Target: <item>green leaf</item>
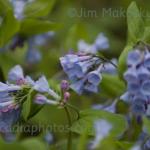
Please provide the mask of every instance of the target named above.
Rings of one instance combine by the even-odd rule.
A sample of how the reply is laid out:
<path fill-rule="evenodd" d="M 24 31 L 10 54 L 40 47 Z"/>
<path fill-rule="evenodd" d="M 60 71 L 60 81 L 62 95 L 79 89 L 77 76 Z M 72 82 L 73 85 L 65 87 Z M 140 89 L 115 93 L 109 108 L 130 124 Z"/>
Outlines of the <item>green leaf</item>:
<path fill-rule="evenodd" d="M 142 38 L 142 41 L 149 43 L 150 43 L 150 26 L 146 27 L 145 26 L 144 34 Z"/>
<path fill-rule="evenodd" d="M 29 139 L 24 140 L 19 144 L 22 146 L 27 150 L 32 150 L 30 149 L 35 150 L 46 150 L 47 149 L 46 144 L 43 144 L 45 143 L 37 139 L 33 138 L 29 138 Z"/>
<path fill-rule="evenodd" d="M 32 35 L 39 34 L 50 31 L 53 31 L 61 28 L 61 24 L 55 23 L 48 21 L 43 20 L 29 19 L 25 19 L 27 20 L 23 20 L 21 24 L 20 34 L 22 34 L 26 36 L 30 36 Z"/>
<path fill-rule="evenodd" d="M 126 63 L 128 52 L 132 50 L 134 45 L 136 45 L 138 41 L 141 41 L 143 37 L 144 31 L 144 24 L 143 20 L 141 16 L 141 14 L 135 2 L 132 2 L 128 8 L 127 12 L 127 16 L 128 32 L 128 43 L 126 47 L 124 49 L 119 58 L 118 70 L 120 78 L 123 79 L 123 74 L 125 71 L 127 67 Z"/>
<path fill-rule="evenodd" d="M 52 9 L 54 5 L 56 0 L 49 0 L 51 1 L 47 0 L 37 0 L 33 2 L 28 4 L 26 7 L 24 12 L 26 17 L 30 18 L 39 17 L 43 17 L 48 15 Z"/>
<path fill-rule="evenodd" d="M 105 138 L 101 141 L 99 147 L 95 150 L 105 150 L 103 149 L 108 150 L 129 150 L 133 144 L 132 143 L 117 141 L 119 140 L 114 140 L 114 138 L 108 137 Z"/>
<path fill-rule="evenodd" d="M 28 94 L 27 99 L 24 103 L 23 106 L 22 114 L 25 121 L 27 121 L 28 117 L 30 113 L 31 105 L 31 95 L 33 91 L 31 89 Z"/>
<path fill-rule="evenodd" d="M 109 74 L 104 74 L 103 77 L 103 79 L 100 85 L 101 90 L 101 94 L 103 94 L 110 98 L 115 98 L 119 96 L 123 93 L 124 93 L 125 87 L 124 82 L 121 81 L 118 77 L 119 76 L 107 75 Z"/>
<path fill-rule="evenodd" d="M 96 121 L 98 119 L 104 119 L 108 121 L 108 122 L 112 124 L 112 129 L 110 133 L 112 137 L 119 135 L 125 130 L 126 125 L 125 118 L 122 116 L 117 114 L 113 114 L 105 111 L 99 110 L 92 110 L 91 109 L 87 110 L 81 111 L 80 115 L 80 119 L 74 122 L 71 128 L 72 131 L 78 133 L 78 134 L 82 134 L 87 132 L 89 136 L 90 135 L 93 135 L 91 136 L 95 135 L 94 126 L 94 121 Z"/>
<path fill-rule="evenodd" d="M 127 58 L 128 54 L 132 49 L 133 51 L 133 45 L 127 45 L 124 49 L 119 58 L 118 67 L 118 72 L 121 79 L 123 79 L 123 74 L 127 68 Z"/>
<path fill-rule="evenodd" d="M 144 25 L 143 18 L 142 20 L 141 14 L 135 2 L 132 2 L 128 8 L 127 11 L 127 16 L 128 32 L 128 43 L 135 43 L 140 40 L 143 35 L 144 31 Z"/>
<path fill-rule="evenodd" d="M 11 8 L 7 6 L 6 7 L 5 4 L 3 9 L 7 9 L 3 12 L 2 11 L 3 20 L 1 25 L 0 26 L 0 47 L 2 47 L 6 44 L 7 44 L 8 41 L 18 32 L 20 27 L 20 23 L 16 20 L 13 14 L 13 12 Z M 0 6 L 1 4 L 1 3 L 4 4 L 1 1 Z"/>
<path fill-rule="evenodd" d="M 35 113 L 39 113 L 38 112 L 43 106 L 35 104 L 34 102 L 34 98 L 36 94 L 32 89 L 31 89 L 28 94 L 27 100 L 24 102 L 22 111 L 22 115 L 25 121 L 29 120 L 31 118 L 35 115 L 37 114 Z"/>

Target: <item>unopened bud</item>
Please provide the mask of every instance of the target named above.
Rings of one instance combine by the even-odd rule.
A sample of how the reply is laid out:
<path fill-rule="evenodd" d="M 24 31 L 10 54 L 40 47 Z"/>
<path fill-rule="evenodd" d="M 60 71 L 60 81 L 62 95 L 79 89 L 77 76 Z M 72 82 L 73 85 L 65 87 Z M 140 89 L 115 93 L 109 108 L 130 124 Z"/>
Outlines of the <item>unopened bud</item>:
<path fill-rule="evenodd" d="M 70 93 L 69 92 L 65 92 L 64 95 L 64 101 L 67 102 L 68 101 L 70 97 Z"/>
<path fill-rule="evenodd" d="M 61 84 L 61 88 L 64 92 L 65 91 L 69 90 L 69 82 L 66 80 L 62 80 Z"/>

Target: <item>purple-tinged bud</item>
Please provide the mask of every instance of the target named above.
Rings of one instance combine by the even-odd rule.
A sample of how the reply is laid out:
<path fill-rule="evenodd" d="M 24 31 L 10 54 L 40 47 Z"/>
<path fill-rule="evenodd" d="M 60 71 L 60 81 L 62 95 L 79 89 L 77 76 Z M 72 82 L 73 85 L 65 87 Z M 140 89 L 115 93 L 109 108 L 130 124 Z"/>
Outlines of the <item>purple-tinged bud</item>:
<path fill-rule="evenodd" d="M 67 102 L 70 98 L 70 93 L 69 92 L 65 92 L 64 95 L 64 102 Z"/>
<path fill-rule="evenodd" d="M 69 82 L 66 80 L 62 80 L 61 84 L 61 88 L 64 92 L 65 91 L 69 90 Z"/>

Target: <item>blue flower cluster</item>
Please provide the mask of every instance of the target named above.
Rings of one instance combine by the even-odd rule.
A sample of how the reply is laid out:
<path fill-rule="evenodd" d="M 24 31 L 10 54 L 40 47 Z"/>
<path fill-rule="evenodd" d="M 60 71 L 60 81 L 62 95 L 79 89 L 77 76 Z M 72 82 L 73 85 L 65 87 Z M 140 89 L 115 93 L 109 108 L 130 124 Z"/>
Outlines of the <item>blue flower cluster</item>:
<path fill-rule="evenodd" d="M 59 100 L 60 100 L 60 96 L 52 90 L 49 86 L 48 82 L 44 76 L 40 77 L 37 81 L 34 81 L 28 76 L 25 77 L 22 70 L 21 66 L 18 65 L 13 68 L 12 68 L 8 74 L 8 81 L 5 83 L 0 82 L 0 132 L 11 132 L 9 131 L 12 125 L 19 119 L 21 111 L 21 107 L 30 92 L 28 91 L 33 90 L 37 93 L 35 97 L 35 101 L 34 102 L 38 104 L 48 104 L 57 105 Z M 48 96 L 53 97 L 54 100 L 51 100 L 47 98 Z"/>
<path fill-rule="evenodd" d="M 132 112 L 139 115 L 147 113 L 146 112 L 147 108 L 150 101 L 150 53 L 148 50 L 142 51 L 136 49 L 130 52 L 129 52 L 127 60 L 128 69 L 127 70 L 124 74 L 124 78 L 127 82 L 127 91 L 123 96 L 122 94 L 121 99 L 131 104 L 131 108 Z"/>
<path fill-rule="evenodd" d="M 78 46 L 79 51 L 76 53 L 72 53 L 68 54 L 63 57 L 60 58 L 61 66 L 62 64 L 63 69 L 68 76 L 71 81 L 72 82 L 70 86 L 73 90 L 79 94 L 81 94 L 85 92 L 97 93 L 98 91 L 98 86 L 102 79 L 102 77 L 101 72 L 110 73 L 116 74 L 116 69 L 113 65 L 106 62 L 105 60 L 105 64 L 102 58 L 96 56 L 97 52 L 108 48 L 109 46 L 109 44 L 108 39 L 103 35 L 105 34 L 100 33 L 93 44 L 87 44 L 85 41 L 81 40 L 79 41 Z M 116 60 L 115 63 L 117 63 Z"/>
<path fill-rule="evenodd" d="M 95 57 L 92 55 L 81 53 L 77 53 L 79 54 L 68 54 L 63 57 L 60 58 L 61 66 L 62 64 L 63 69 L 68 76 L 72 83 L 70 87 L 79 94 L 81 94 L 86 91 L 91 92 L 98 92 L 98 86 L 102 79 L 101 72 L 101 70 L 103 66 L 102 61 L 97 57 Z"/>

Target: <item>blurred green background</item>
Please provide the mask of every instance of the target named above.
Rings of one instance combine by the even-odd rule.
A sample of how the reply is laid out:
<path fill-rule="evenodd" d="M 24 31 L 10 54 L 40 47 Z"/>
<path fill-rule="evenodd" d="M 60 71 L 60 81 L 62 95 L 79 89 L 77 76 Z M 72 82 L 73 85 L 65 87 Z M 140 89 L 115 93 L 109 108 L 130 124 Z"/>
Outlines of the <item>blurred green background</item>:
<path fill-rule="evenodd" d="M 126 17 L 125 13 L 127 8 L 132 1 L 130 0 L 63 0 L 40 0 L 40 5 L 27 6 L 27 15 L 26 19 L 30 19 L 34 18 L 39 19 L 39 17 L 34 16 L 34 12 L 38 12 L 40 8 L 45 8 L 48 3 L 52 6 L 46 10 L 48 13 L 40 18 L 42 20 L 48 20 L 54 22 L 61 27 L 57 29 L 53 28 L 48 31 L 54 31 L 55 35 L 43 46 L 40 47 L 40 51 L 42 54 L 42 59 L 39 63 L 32 65 L 26 63 L 25 59 L 25 55 L 27 51 L 27 47 L 26 42 L 23 48 L 18 48 L 13 51 L 10 50 L 4 53 L 0 53 L 0 66 L 4 73 L 5 79 L 7 76 L 8 70 L 12 67 L 17 64 L 21 64 L 26 72 L 24 73 L 31 75 L 35 79 L 44 73 L 49 80 L 53 88 L 57 88 L 60 82 L 65 76 L 62 71 L 59 61 L 59 57 L 64 55 L 70 50 L 77 50 L 77 43 L 80 39 L 84 39 L 86 42 L 91 43 L 94 41 L 99 32 L 103 32 L 108 38 L 110 42 L 110 46 L 109 50 L 103 53 L 107 58 L 117 58 L 120 54 L 125 46 L 127 38 L 127 28 Z M 56 108 L 52 106 L 45 106 L 37 115 L 30 120 L 27 124 L 31 125 L 36 124 L 48 125 L 52 126 L 57 125 L 55 126 L 67 125 L 67 121 L 64 110 Z M 20 149 L 35 149 L 43 150 L 47 146 L 44 142 L 43 138 L 44 133 L 40 132 L 33 135 L 22 133 L 21 138 L 21 142 L 8 145 L 1 141 L 0 145 L 0 149 L 11 149 L 15 150 Z M 114 98 L 110 96 L 91 95 L 79 96 L 72 92 L 72 97 L 70 102 L 80 109 L 89 108 L 94 104 L 99 104 L 103 103 L 109 99 L 110 101 Z M 66 142 L 65 137 L 67 136 L 65 131 L 60 132 L 59 130 L 51 129 L 54 136 L 54 142 L 57 146 L 57 149 L 63 150 L 61 146 L 63 142 Z M 137 3 L 141 10 L 147 13 L 150 8 L 150 1 L 146 0 L 136 0 Z M 16 32 L 26 37 L 31 35 L 26 32 L 31 33 L 35 28 L 27 28 L 24 33 L 20 30 Z M 5 35 L 8 33 L 2 33 L 3 29 L 3 25 L 1 23 L 0 30 L 0 40 L 4 37 L 1 35 Z M 0 7 L 1 12 L 0 17 L 5 18 L 6 17 L 3 12 L 4 7 Z M 11 22 L 9 23 L 5 22 L 10 31 L 13 28 Z M 53 82 L 57 83 L 57 86 L 54 86 Z M 45 30 L 41 28 L 41 33 Z M 12 39 L 9 37 L 8 42 Z M 149 23 L 149 19 L 147 19 L 147 23 Z M 78 137 L 77 134 L 73 136 Z M 29 139 L 30 136 L 31 142 Z M 53 146 L 50 148 L 53 149 Z M 36 29 L 40 28 L 40 26 Z M 35 139 L 32 137 L 36 137 Z"/>

